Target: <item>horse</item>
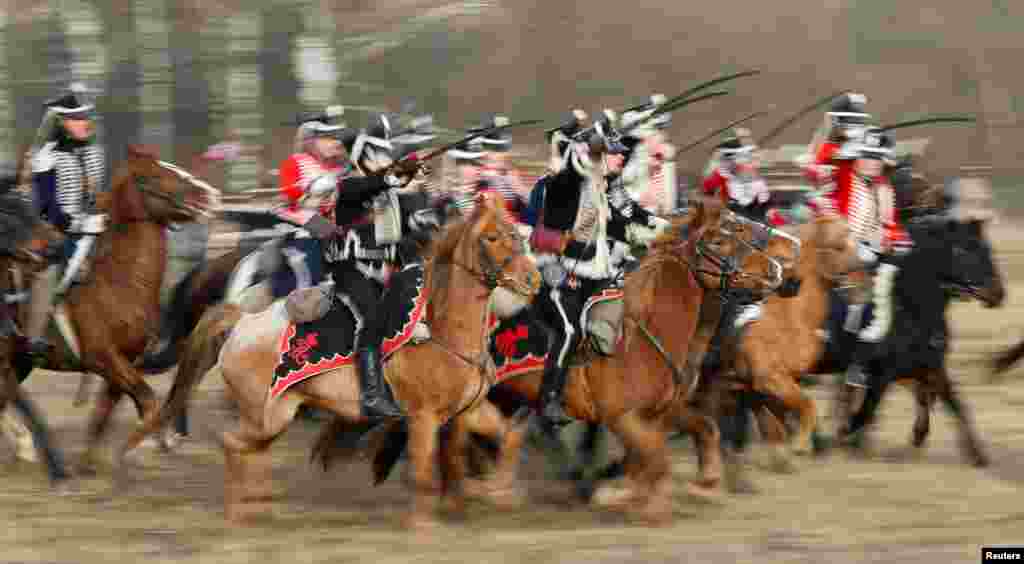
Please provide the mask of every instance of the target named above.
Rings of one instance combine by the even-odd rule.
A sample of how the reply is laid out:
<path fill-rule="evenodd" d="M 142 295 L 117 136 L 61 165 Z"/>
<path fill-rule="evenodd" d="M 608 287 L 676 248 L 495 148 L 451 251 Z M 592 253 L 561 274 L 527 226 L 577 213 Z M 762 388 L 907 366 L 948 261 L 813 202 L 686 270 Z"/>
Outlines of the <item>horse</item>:
<path fill-rule="evenodd" d="M 723 444 L 729 486 L 734 491 L 749 490 L 741 474 L 741 442 L 737 436 L 745 431 L 745 410 L 749 407 L 745 403 L 752 393 L 780 404 L 800 413 L 800 426 L 795 453 L 804 454 L 810 451 L 810 439 L 816 423 L 816 409 L 813 399 L 804 394 L 799 386 L 800 377 L 814 369 L 826 348 L 820 334 L 828 318 L 832 290 L 862 267 L 845 221 L 836 217 L 821 217 L 796 228 L 795 233 L 803 243 L 799 257 L 795 261 L 786 263 L 787 278 L 794 281 L 792 292 L 773 295 L 766 299 L 757 310 L 738 319 L 723 340 L 721 366 L 707 376 L 697 394 L 697 400 L 713 413 L 720 424 L 725 442 L 736 442 L 735 449 Z M 778 466 L 788 467 L 789 463 L 779 435 L 771 435 Z M 776 254 L 782 242 L 769 242 L 769 254 Z"/>
<path fill-rule="evenodd" d="M 129 395 L 141 417 L 154 413 L 159 406 L 153 390 L 131 363 L 146 347 L 147 335 L 159 316 L 159 295 L 167 248 L 165 227 L 170 222 L 191 221 L 201 216 L 209 216 L 219 204 L 219 192 L 173 164 L 159 160 L 155 151 L 146 147 L 134 145 L 129 147 L 126 159 L 111 179 L 111 190 L 97 195 L 97 208 L 109 214 L 110 229 L 98 238 L 89 281 L 71 289 L 64 302 L 56 307 L 48 338 L 55 345 L 42 361 L 42 367 L 53 370 L 96 373 L 107 381 L 89 427 L 89 446 L 82 459 L 82 470 L 91 470 L 114 407 L 125 393 Z M 18 379 L 26 379 L 33 366 L 20 365 Z"/>
<path fill-rule="evenodd" d="M 400 347 L 387 358 L 384 377 L 406 414 L 416 487 L 406 524 L 417 529 L 433 524 L 432 508 L 437 498 L 432 478 L 437 431 L 445 425 L 451 446 L 463 444 L 472 418 L 476 417 L 493 379 L 493 369 L 484 362 L 482 352 L 486 315 L 492 300 L 527 303 L 539 292 L 540 274 L 525 252 L 525 244 L 512 225 L 506 222 L 501 202 L 495 195 L 482 195 L 472 217 L 446 226 L 425 250 L 425 295 L 429 301 L 425 317 L 433 335 L 427 344 Z M 255 314 L 244 314 L 236 304 L 222 304 L 207 311 L 189 337 L 170 395 L 158 414 L 129 440 L 129 447 L 160 427 L 186 405 L 190 392 L 208 372 L 219 371 L 240 408 L 241 420 L 236 430 L 223 432 L 220 440 L 225 452 L 225 513 L 228 520 L 239 522 L 264 509 L 269 493 L 269 447 L 293 419 L 300 405 L 307 404 L 332 412 L 351 426 L 367 423 L 360 409 L 359 378 L 351 362 L 333 367 L 313 378 L 299 380 L 276 395 L 272 391 L 277 363 L 285 361 L 281 346 L 296 327 L 289 319 L 286 300 L 278 300 L 267 309 Z M 441 450 L 445 477 L 441 493 L 450 493 L 454 509 L 463 508 L 461 449 L 453 446 Z"/>
<path fill-rule="evenodd" d="M 0 183 L 0 263 L 0 316 L 0 409 L 3 413 L 4 432 L 14 440 L 17 458 L 32 462 L 38 461 L 34 447 L 38 446 L 43 455 L 47 472 L 52 484 L 59 488 L 70 476 L 64 465 L 63 456 L 56 447 L 40 411 L 22 387 L 17 376 L 31 360 L 26 349 L 27 341 L 20 333 L 16 304 L 26 300 L 25 280 L 46 267 L 44 252 L 59 240 L 59 234 L 48 224 L 38 220 L 23 197 L 14 190 L 15 178 L 1 178 Z M 5 407 L 9 401 L 27 423 L 27 427 Z"/>
<path fill-rule="evenodd" d="M 993 258 L 991 246 L 986 240 L 984 219 L 946 214 L 932 214 L 907 224 L 916 246 L 905 258 L 893 282 L 893 317 L 888 335 L 869 367 L 870 383 L 860 408 L 840 430 L 840 439 L 849 439 L 872 421 L 883 394 L 892 381 L 910 380 L 919 385 L 917 418 L 913 427 L 912 445 L 922 448 L 929 432 L 930 405 L 937 398 L 942 399 L 959 423 L 962 449 L 974 466 L 983 467 L 989 465 L 989 459 L 974 427 L 968 408 L 959 396 L 945 364 L 949 335 L 948 322 L 944 313 L 953 297 L 969 296 L 977 299 L 987 308 L 1001 307 L 1005 299 L 1005 285 Z"/>
<path fill-rule="evenodd" d="M 659 525 L 671 520 L 671 477 L 665 443 L 666 430 L 681 427 L 694 434 L 699 446 L 700 477 L 688 485 L 688 491 L 699 498 L 714 496 L 720 478 L 720 463 L 717 456 L 718 430 L 713 420 L 686 407 L 686 401 L 697 381 L 693 374 L 688 374 L 673 359 L 686 359 L 687 347 L 698 323 L 698 310 L 707 289 L 719 289 L 723 281 L 736 276 L 729 258 L 740 250 L 734 233 L 723 229 L 723 204 L 711 199 L 694 207 L 689 218 L 676 224 L 674 228 L 654 242 L 637 269 L 624 277 L 624 328 L 612 355 L 587 354 L 588 360 L 571 368 L 564 401 L 571 416 L 584 422 L 607 424 L 611 431 L 621 438 L 628 452 L 624 466 L 630 489 L 599 494 L 599 503 L 626 508 L 639 519 Z M 523 407 L 524 403 L 536 405 L 544 360 L 529 356 L 522 366 L 508 370 L 489 395 L 490 401 L 503 407 L 505 413 Z M 512 477 L 524 429 L 515 430 L 500 436 L 477 430 L 499 444 L 498 478 L 493 487 L 507 486 L 504 482 Z M 511 326 L 508 331 L 533 335 L 533 326 L 527 332 Z M 688 235 L 683 237 L 680 223 L 689 223 Z M 501 325 L 491 342 L 501 341 Z"/>

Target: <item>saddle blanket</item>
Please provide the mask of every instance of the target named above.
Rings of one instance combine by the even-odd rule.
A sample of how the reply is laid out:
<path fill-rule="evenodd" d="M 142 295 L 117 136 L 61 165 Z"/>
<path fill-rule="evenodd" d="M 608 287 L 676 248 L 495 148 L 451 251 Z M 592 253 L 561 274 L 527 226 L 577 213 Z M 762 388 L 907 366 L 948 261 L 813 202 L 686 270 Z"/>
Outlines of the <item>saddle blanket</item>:
<path fill-rule="evenodd" d="M 280 354 L 268 398 L 275 399 L 296 384 L 324 373 L 353 363 L 355 356 L 356 332 L 361 323 L 348 299 L 334 294 L 329 311 L 322 318 L 306 323 L 288 325 L 281 339 Z M 390 285 L 403 290 L 378 303 L 377 315 L 384 315 L 385 338 L 380 352 L 385 360 L 412 339 L 416 325 L 424 316 L 428 299 L 423 273 L 421 269 L 408 269 L 393 273 Z"/>
<path fill-rule="evenodd" d="M 492 315 L 489 319 L 489 352 L 494 362 L 496 374 L 496 382 L 501 382 L 519 375 L 538 370 L 543 370 L 550 349 L 549 330 L 540 319 L 534 307 L 529 307 L 512 317 L 501 321 Z M 615 288 L 607 288 L 590 297 L 584 306 L 580 321 L 586 325 L 589 311 L 597 304 L 611 300 L 622 299 L 622 290 Z M 570 364 L 578 364 L 581 359 L 575 357 L 576 362 Z M 574 357 L 582 356 L 575 353 Z"/>

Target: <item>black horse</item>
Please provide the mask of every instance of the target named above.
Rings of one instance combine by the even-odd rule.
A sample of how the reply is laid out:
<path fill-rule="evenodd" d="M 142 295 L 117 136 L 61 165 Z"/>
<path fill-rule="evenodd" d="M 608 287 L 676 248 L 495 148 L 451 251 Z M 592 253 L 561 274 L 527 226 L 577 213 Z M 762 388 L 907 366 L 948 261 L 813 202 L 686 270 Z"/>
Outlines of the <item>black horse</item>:
<path fill-rule="evenodd" d="M 0 329 L 0 410 L 4 409 L 9 401 L 26 422 L 36 447 L 42 452 L 49 478 L 55 485 L 69 478 L 61 453 L 53 445 L 52 438 L 41 414 L 20 384 L 19 374 L 27 374 L 31 369 L 32 360 L 26 348 L 26 341 L 18 329 L 14 305 L 23 298 L 14 286 L 10 268 L 12 261 L 20 260 L 17 256 L 22 246 L 28 242 L 40 219 L 32 211 L 30 205 L 21 195 L 14 191 L 16 176 L 12 174 L 0 174 L 0 264 L 3 270 L 0 274 Z"/>
<path fill-rule="evenodd" d="M 889 384 L 898 379 L 911 379 L 923 389 L 924 417 L 914 427 L 914 444 L 921 447 L 928 433 L 927 412 L 931 396 L 940 398 L 959 421 L 963 445 L 969 458 L 978 466 L 987 466 L 988 459 L 974 429 L 968 409 L 958 395 L 946 366 L 949 332 L 946 310 L 954 297 L 974 297 L 990 308 L 1000 306 L 1006 297 L 1003 281 L 993 259 L 991 247 L 985 237 L 983 220 L 961 219 L 948 214 L 935 214 L 918 218 L 907 223 L 916 247 L 902 261 L 900 270 L 893 282 L 892 323 L 887 337 L 878 347 L 868 367 L 869 385 L 862 405 L 840 432 L 842 438 L 858 432 L 871 422 Z"/>

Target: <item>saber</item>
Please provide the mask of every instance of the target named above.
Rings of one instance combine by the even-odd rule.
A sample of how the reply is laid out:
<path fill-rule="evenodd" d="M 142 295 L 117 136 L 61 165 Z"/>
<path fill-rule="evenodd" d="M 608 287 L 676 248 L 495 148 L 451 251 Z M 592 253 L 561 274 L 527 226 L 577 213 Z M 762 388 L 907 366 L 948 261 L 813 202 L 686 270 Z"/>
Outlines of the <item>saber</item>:
<path fill-rule="evenodd" d="M 695 93 L 715 85 L 738 78 L 760 74 L 759 70 L 754 69 L 724 76 L 703 82 L 665 101 L 661 106 L 672 104 L 683 100 Z M 620 113 L 642 110 L 648 103 L 644 103 L 625 109 Z"/>
<path fill-rule="evenodd" d="M 777 126 L 762 137 L 756 141 L 759 146 L 763 146 L 768 142 L 772 140 L 794 123 L 809 113 L 814 111 L 848 91 L 844 89 L 835 92 L 814 102 L 814 103 L 800 110 L 792 116 L 784 120 Z"/>
<path fill-rule="evenodd" d="M 504 125 L 496 126 L 475 132 L 461 138 L 431 151 L 422 157 L 417 159 L 416 163 L 422 163 L 437 157 L 457 146 L 476 138 L 517 127 L 523 127 L 543 123 L 543 120 L 525 120 Z M 397 168 L 408 167 L 412 161 L 410 156 L 401 160 L 396 161 L 384 170 L 387 171 L 393 170 Z"/>
<path fill-rule="evenodd" d="M 680 154 L 701 144 L 721 133 L 726 131 L 735 126 L 767 113 L 766 111 L 759 111 L 742 118 L 734 121 L 721 128 L 717 129 L 705 136 L 677 150 L 676 155 Z"/>
<path fill-rule="evenodd" d="M 977 120 L 972 116 L 936 116 L 938 117 L 924 118 L 911 120 L 881 127 L 881 131 L 889 131 L 902 128 L 937 123 L 973 123 Z"/>
<path fill-rule="evenodd" d="M 729 91 L 715 91 L 692 98 L 677 100 L 673 102 L 667 102 L 659 106 L 649 115 L 633 123 L 628 124 L 621 129 L 623 133 L 629 132 L 653 119 L 659 115 L 680 109 L 688 105 L 701 101 L 729 94 Z"/>

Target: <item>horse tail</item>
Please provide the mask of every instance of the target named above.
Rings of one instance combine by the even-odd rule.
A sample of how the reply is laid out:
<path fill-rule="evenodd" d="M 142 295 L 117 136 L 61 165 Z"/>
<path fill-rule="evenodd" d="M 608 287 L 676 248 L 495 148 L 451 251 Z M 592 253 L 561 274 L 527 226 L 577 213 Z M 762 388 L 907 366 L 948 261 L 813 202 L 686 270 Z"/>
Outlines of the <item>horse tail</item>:
<path fill-rule="evenodd" d="M 183 279 L 175 286 L 167 312 L 171 313 L 163 318 L 168 327 L 162 328 L 162 333 L 167 337 L 169 344 L 163 351 L 151 358 L 145 358 L 141 368 L 147 374 L 161 373 L 173 367 L 179 360 L 180 344 L 196 326 L 205 311 L 224 300 L 232 272 L 237 265 L 248 254 L 241 250 L 236 250 L 193 267 Z"/>
<path fill-rule="evenodd" d="M 186 342 L 172 387 L 164 404 L 157 413 L 156 418 L 149 422 L 129 441 L 130 445 L 163 427 L 174 417 L 184 412 L 193 390 L 199 385 L 206 373 L 217 364 L 220 351 L 228 336 L 243 314 L 240 308 L 234 304 L 223 304 L 207 310 Z"/>

